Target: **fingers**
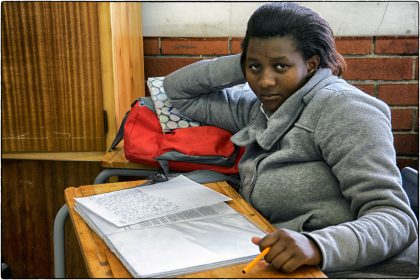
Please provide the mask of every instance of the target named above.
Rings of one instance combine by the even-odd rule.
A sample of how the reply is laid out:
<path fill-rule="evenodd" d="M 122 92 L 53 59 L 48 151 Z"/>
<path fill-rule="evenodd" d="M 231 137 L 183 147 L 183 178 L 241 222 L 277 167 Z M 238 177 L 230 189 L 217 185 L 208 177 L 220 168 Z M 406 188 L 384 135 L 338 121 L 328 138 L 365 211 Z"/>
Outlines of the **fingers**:
<path fill-rule="evenodd" d="M 259 243 L 260 248 L 261 252 L 264 248 L 268 247 L 272 247 L 271 248 L 269 252 L 265 257 L 265 260 L 270 263 L 273 263 L 274 259 L 280 258 L 276 261 L 280 264 L 287 260 L 286 255 L 281 255 L 282 253 L 287 247 L 284 240 L 282 239 L 282 235 L 281 230 L 280 230 L 269 234 L 262 239 Z M 278 267 L 281 268 L 281 266 Z"/>
<path fill-rule="evenodd" d="M 252 237 L 251 242 L 252 240 L 252 243 L 256 244 L 254 245 L 259 245 L 260 242 L 262 238 L 258 237 Z"/>
<path fill-rule="evenodd" d="M 290 251 L 290 250 L 285 249 L 280 252 L 273 252 L 279 254 L 269 256 L 267 259 L 270 258 L 270 261 L 269 261 L 275 268 L 281 270 L 279 269 L 284 270 L 284 268 L 285 264 L 292 260 L 293 256 Z"/>
<path fill-rule="evenodd" d="M 313 265 L 319 264 L 321 260 L 319 249 L 310 242 L 313 242 L 305 236 L 297 232 L 285 229 L 280 229 L 270 234 L 259 240 L 259 244 L 261 250 L 269 246 L 271 247 L 269 253 L 265 256 L 265 260 L 273 265 L 277 269 L 287 272 L 292 272 L 301 266 L 306 264 Z"/>
<path fill-rule="evenodd" d="M 260 248 L 261 252 L 264 248 L 273 246 L 278 240 L 279 239 L 278 234 L 279 236 L 279 231 L 277 231 L 272 233 L 271 233 L 267 235 L 263 238 L 261 239 L 259 243 Z"/>
<path fill-rule="evenodd" d="M 290 273 L 294 271 L 299 268 L 303 264 L 298 259 L 291 257 L 286 262 L 282 264 L 280 269 L 285 272 L 288 273 Z"/>

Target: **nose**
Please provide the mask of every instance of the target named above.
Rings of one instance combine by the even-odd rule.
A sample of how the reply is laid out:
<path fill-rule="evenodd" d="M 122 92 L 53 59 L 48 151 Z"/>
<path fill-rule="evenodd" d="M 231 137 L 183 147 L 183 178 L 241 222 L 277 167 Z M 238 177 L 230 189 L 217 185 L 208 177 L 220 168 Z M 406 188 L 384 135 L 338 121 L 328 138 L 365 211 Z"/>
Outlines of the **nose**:
<path fill-rule="evenodd" d="M 273 72 L 267 69 L 261 75 L 259 82 L 260 87 L 264 89 L 272 87 L 276 85 L 276 81 L 275 76 Z"/>

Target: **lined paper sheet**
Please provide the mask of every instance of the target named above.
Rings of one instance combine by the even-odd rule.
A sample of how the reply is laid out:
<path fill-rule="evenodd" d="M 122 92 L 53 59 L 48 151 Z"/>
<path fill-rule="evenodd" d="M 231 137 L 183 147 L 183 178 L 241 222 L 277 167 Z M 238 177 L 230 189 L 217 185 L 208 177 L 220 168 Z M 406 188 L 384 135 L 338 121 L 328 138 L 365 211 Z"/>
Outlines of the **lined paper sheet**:
<path fill-rule="evenodd" d="M 187 210 L 166 216 L 164 216 L 122 227 L 118 227 L 107 221 L 88 209 L 79 209 L 76 204 L 74 210 L 78 212 L 94 231 L 101 236 L 116 232 L 127 231 L 149 227 L 176 223 L 204 218 L 221 216 L 235 214 L 237 212 L 225 203 L 221 202 L 216 204 L 204 206 L 197 208 Z"/>
<path fill-rule="evenodd" d="M 225 201 L 231 200 L 230 198 L 193 181 L 181 175 L 168 181 L 151 185 L 137 187 L 129 189 L 108 193 L 81 198 L 75 198 L 78 208 L 85 207 L 113 224 L 119 227 L 135 224 L 144 221 L 203 206 L 210 205 Z"/>

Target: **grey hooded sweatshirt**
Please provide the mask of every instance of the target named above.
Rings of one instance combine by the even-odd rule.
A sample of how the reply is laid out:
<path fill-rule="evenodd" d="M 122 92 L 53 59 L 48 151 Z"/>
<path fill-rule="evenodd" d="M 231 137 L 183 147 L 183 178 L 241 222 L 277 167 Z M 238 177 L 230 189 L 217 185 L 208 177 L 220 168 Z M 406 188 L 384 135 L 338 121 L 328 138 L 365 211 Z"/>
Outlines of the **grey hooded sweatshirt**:
<path fill-rule="evenodd" d="M 397 166 L 390 120 L 390 111 L 385 103 L 362 92 L 331 73 L 330 69 L 319 69 L 309 81 L 285 101 L 272 115 L 268 116 L 261 110 L 259 101 L 246 82 L 240 64 L 240 54 L 196 62 L 167 76 L 164 80 L 164 88 L 173 105 L 186 116 L 204 123 L 221 127 L 234 133 L 232 140 L 235 144 L 247 147 L 239 165 L 241 181 L 239 193 L 275 226 L 295 230 L 307 235 L 315 241 L 321 250 L 322 258 L 321 269 L 330 277 L 358 278 L 418 277 L 418 225 L 415 215 L 410 208 L 407 196 L 401 186 L 401 177 Z"/>

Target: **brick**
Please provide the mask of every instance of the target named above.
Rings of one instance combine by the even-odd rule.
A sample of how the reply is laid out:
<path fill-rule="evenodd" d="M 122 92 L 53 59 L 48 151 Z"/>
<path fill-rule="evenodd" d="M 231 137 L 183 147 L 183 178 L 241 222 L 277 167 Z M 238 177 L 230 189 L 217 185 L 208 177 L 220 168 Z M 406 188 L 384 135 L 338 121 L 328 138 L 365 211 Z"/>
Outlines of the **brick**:
<path fill-rule="evenodd" d="M 419 120 L 418 107 L 415 114 L 414 125 L 414 130 L 418 132 L 419 130 Z"/>
<path fill-rule="evenodd" d="M 417 170 L 419 170 L 418 158 L 410 157 L 397 157 L 397 165 L 400 170 L 405 167 L 411 167 Z"/>
<path fill-rule="evenodd" d="M 145 67 L 145 78 L 152 77 L 156 77 L 165 76 L 169 74 L 178 69 L 197 61 L 201 58 L 185 57 L 149 57 L 145 57 L 144 63 Z"/>
<path fill-rule="evenodd" d="M 418 56 L 415 60 L 415 67 L 414 76 L 414 80 L 419 80 L 419 61 Z"/>
<path fill-rule="evenodd" d="M 167 55 L 226 55 L 229 53 L 228 46 L 228 38 L 162 38 L 161 45 L 162 50 L 162 54 Z"/>
<path fill-rule="evenodd" d="M 370 54 L 372 46 L 372 37 L 337 37 L 335 39 L 337 50 L 342 54 Z M 241 43 L 243 38 L 231 38 L 231 53 L 233 54 L 241 52 Z"/>
<path fill-rule="evenodd" d="M 418 156 L 418 134 L 394 134 L 394 146 L 398 155 L 400 156 L 407 155 Z"/>
<path fill-rule="evenodd" d="M 156 37 L 144 37 L 143 39 L 144 55 L 158 55 L 160 54 L 159 43 L 159 39 Z"/>
<path fill-rule="evenodd" d="M 352 85 L 356 87 L 366 93 L 372 96 L 375 96 L 375 88 L 374 84 L 361 84 L 353 83 Z"/>
<path fill-rule="evenodd" d="M 389 105 L 411 105 L 418 106 L 418 94 L 419 88 L 418 84 L 382 84 L 378 86 L 378 98 L 385 102 Z"/>
<path fill-rule="evenodd" d="M 395 130 L 411 130 L 413 125 L 413 111 L 410 109 L 391 109 L 392 125 L 392 129 Z"/>
<path fill-rule="evenodd" d="M 392 54 L 409 55 L 418 54 L 418 50 L 419 46 L 417 37 L 377 37 L 375 45 L 375 54 Z"/>
<path fill-rule="evenodd" d="M 232 38 L 230 42 L 230 53 L 233 54 L 238 54 L 242 52 L 241 45 L 243 38 Z"/>
<path fill-rule="evenodd" d="M 343 75 L 344 78 L 350 80 L 408 80 L 412 79 L 413 75 L 413 58 L 403 57 L 398 58 L 346 58 L 347 67 L 347 71 Z"/>
<path fill-rule="evenodd" d="M 370 54 L 372 49 L 372 37 L 338 37 L 334 39 L 336 44 L 337 49 L 340 54 Z"/>

